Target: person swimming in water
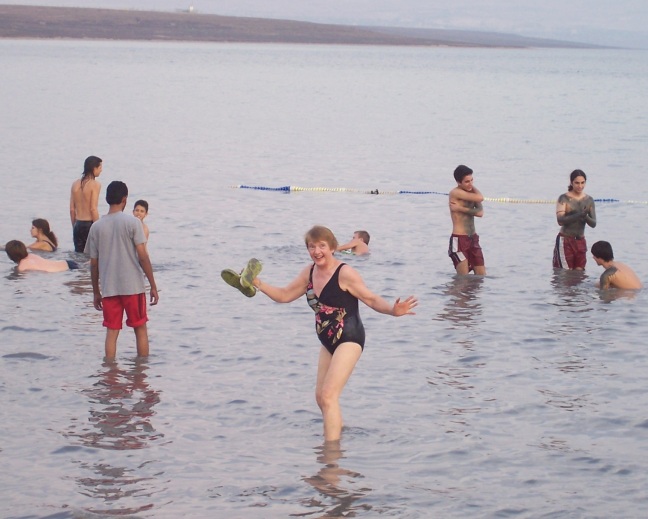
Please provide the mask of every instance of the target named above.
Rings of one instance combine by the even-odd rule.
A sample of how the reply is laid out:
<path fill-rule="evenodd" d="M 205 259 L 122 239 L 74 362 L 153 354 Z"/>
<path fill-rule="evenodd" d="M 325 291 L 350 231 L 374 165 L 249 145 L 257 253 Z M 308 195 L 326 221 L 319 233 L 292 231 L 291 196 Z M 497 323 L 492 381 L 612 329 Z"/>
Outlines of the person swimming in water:
<path fill-rule="evenodd" d="M 58 245 L 58 241 L 54 233 L 52 232 L 48 221 L 44 219 L 39 218 L 32 221 L 31 236 L 37 240 L 26 248 L 30 250 L 37 250 L 49 252 L 56 252 Z"/>
<path fill-rule="evenodd" d="M 333 233 L 326 227 L 316 225 L 305 234 L 305 243 L 312 262 L 303 269 L 294 280 L 284 287 L 275 287 L 259 279 L 260 263 L 251 276 L 246 274 L 245 268 L 241 276 L 241 284 L 262 292 L 276 302 L 289 303 L 305 295 L 308 303 L 315 313 L 316 332 L 321 345 L 319 355 L 316 388 L 316 401 L 323 415 L 325 441 L 339 441 L 343 424 L 339 398 L 363 350 L 365 341 L 365 330 L 359 315 L 358 300 L 380 313 L 394 316 L 413 315 L 418 302 L 414 295 L 402 300 L 398 298 L 392 305 L 368 289 L 357 271 L 334 257 L 338 243 Z"/>
<path fill-rule="evenodd" d="M 338 245 L 337 250 L 338 251 L 350 252 L 356 255 L 362 255 L 369 254 L 369 249 L 368 244 L 370 240 L 370 236 L 368 232 L 363 230 L 358 231 L 354 232 L 352 240 L 347 243 L 342 245 Z"/>
<path fill-rule="evenodd" d="M 600 289 L 604 290 L 612 288 L 638 290 L 644 287 L 635 272 L 628 266 L 620 262 L 615 261 L 611 244 L 606 241 L 598 241 L 592 245 L 591 250 L 592 255 L 597 265 L 602 266 L 605 270 L 597 284 Z"/>
<path fill-rule="evenodd" d="M 54 260 L 43 258 L 35 254 L 29 253 L 24 243 L 18 240 L 12 240 L 6 243 L 5 248 L 8 257 L 17 264 L 17 269 L 19 272 L 30 271 L 59 272 L 77 269 L 80 268 L 76 262 L 69 260 Z"/>

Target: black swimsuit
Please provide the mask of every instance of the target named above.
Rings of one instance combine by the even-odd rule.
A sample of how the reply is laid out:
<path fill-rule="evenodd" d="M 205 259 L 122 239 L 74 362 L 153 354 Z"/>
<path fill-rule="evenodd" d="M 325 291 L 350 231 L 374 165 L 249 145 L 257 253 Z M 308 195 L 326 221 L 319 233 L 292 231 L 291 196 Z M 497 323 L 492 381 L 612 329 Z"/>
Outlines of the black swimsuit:
<path fill-rule="evenodd" d="M 339 270 L 346 264 L 342 263 L 322 290 L 318 298 L 314 292 L 312 280 L 314 265 L 311 269 L 306 295 L 308 303 L 315 312 L 316 331 L 321 344 L 333 355 L 338 345 L 345 342 L 358 343 L 364 350 L 365 334 L 364 327 L 360 318 L 358 306 L 358 299 L 348 292 L 341 289 L 339 285 Z"/>
<path fill-rule="evenodd" d="M 48 244 L 51 248 L 52 250 L 48 252 L 54 252 L 58 249 L 57 248 L 50 240 L 46 239 L 45 239 L 41 241 L 43 241 Z"/>

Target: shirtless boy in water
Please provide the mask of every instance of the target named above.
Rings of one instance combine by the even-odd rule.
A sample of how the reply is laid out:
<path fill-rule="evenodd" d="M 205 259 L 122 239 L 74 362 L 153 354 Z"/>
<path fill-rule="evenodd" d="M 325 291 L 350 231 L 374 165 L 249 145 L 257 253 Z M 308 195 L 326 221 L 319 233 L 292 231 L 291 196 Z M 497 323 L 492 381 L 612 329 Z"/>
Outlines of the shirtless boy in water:
<path fill-rule="evenodd" d="M 102 173 L 102 160 L 94 156 L 88 156 L 84 163 L 84 170 L 81 179 L 77 179 L 72 185 L 70 199 L 70 216 L 73 229 L 73 239 L 76 252 L 83 252 L 92 223 L 99 219 L 98 206 L 98 202 L 101 185 L 96 179 Z"/>
<path fill-rule="evenodd" d="M 35 254 L 29 253 L 24 243 L 18 240 L 10 240 L 5 246 L 5 250 L 9 258 L 17 264 L 17 270 L 20 272 L 29 271 L 60 272 L 80 268 L 74 261 L 66 260 L 52 260 L 44 258 Z"/>
<path fill-rule="evenodd" d="M 148 202 L 144 200 L 137 200 L 134 205 L 133 215 L 141 221 L 147 242 L 149 238 L 149 230 L 148 226 L 144 221 L 144 220 L 148 214 Z"/>
<path fill-rule="evenodd" d="M 354 232 L 352 240 L 344 244 L 337 247 L 336 251 L 343 251 L 350 250 L 353 254 L 358 255 L 363 255 L 369 253 L 369 249 L 368 244 L 370 240 L 370 236 L 368 232 L 363 230 Z"/>
<path fill-rule="evenodd" d="M 597 241 L 591 248 L 591 252 L 597 265 L 604 267 L 605 270 L 597 284 L 602 289 L 614 288 L 625 289 L 641 289 L 643 285 L 633 270 L 625 264 L 614 261 L 613 251 L 610 243 L 606 241 Z"/>
<path fill-rule="evenodd" d="M 450 238 L 448 253 L 453 262 L 457 273 L 464 275 L 473 270 L 475 274 L 482 275 L 486 274 L 484 258 L 479 242 L 479 237 L 475 230 L 474 217 L 482 217 L 484 213 L 482 203 L 484 198 L 480 191 L 473 185 L 473 170 L 465 165 L 460 165 L 453 171 L 457 186 L 449 192 L 449 206 L 453 227 L 452 234 Z"/>

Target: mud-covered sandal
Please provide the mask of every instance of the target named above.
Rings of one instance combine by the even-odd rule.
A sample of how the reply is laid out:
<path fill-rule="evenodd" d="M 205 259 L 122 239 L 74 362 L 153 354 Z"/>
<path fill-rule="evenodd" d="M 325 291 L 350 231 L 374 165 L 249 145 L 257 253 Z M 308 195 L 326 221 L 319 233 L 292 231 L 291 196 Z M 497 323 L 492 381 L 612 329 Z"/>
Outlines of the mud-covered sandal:
<path fill-rule="evenodd" d="M 253 287 L 246 287 L 242 286 L 241 282 L 241 276 L 236 272 L 230 269 L 226 269 L 221 271 L 221 276 L 224 281 L 229 285 L 237 289 L 247 297 L 254 297 L 256 294 L 256 289 Z"/>
<path fill-rule="evenodd" d="M 256 289 L 253 285 L 253 280 L 261 273 L 262 269 L 262 264 L 257 258 L 253 258 L 248 261 L 248 263 L 241 273 L 240 278 L 240 283 L 243 287 L 247 288 Z"/>

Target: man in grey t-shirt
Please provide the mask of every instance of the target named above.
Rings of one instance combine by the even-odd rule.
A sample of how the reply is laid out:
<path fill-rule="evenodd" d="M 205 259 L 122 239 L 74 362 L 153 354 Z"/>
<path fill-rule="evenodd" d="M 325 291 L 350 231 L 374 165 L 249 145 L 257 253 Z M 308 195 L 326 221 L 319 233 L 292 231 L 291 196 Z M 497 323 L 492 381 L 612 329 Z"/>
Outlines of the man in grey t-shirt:
<path fill-rule="evenodd" d="M 84 252 L 90 256 L 91 276 L 93 290 L 94 308 L 103 311 L 104 319 L 103 325 L 106 327 L 105 354 L 106 359 L 113 359 L 116 355 L 117 340 L 122 326 L 124 310 L 127 315 L 126 324 L 134 329 L 138 356 L 147 357 L 149 353 L 145 289 L 142 270 L 150 283 L 150 304 L 157 305 L 159 298 L 141 221 L 134 217 L 123 212 L 127 203 L 128 191 L 126 184 L 120 181 L 112 181 L 106 189 L 106 200 L 110 207 L 109 212 L 92 225 Z"/>

